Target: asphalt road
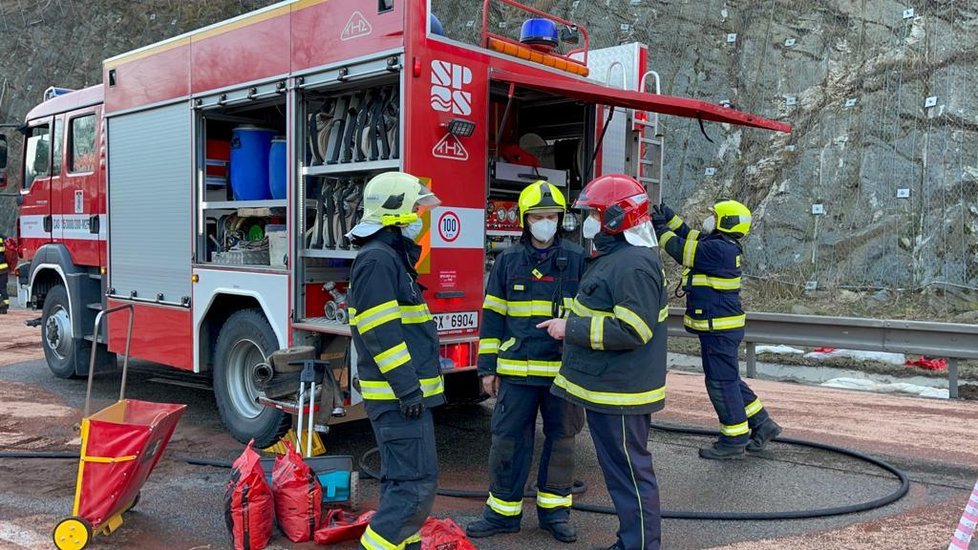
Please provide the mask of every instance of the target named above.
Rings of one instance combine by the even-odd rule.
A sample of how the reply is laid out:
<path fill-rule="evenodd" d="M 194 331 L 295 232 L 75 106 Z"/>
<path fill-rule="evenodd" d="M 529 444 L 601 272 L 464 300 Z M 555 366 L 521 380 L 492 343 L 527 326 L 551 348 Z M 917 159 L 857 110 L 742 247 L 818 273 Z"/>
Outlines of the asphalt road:
<path fill-rule="evenodd" d="M 697 459 L 696 448 L 710 442 L 704 437 L 655 432 L 652 441 L 664 509 L 678 511 L 783 511 L 835 507 L 875 499 L 894 491 L 900 484 L 890 475 L 865 463 L 823 451 L 775 443 L 768 452 L 738 462 L 718 463 Z M 140 503 L 117 532 L 106 538 L 96 538 L 92 548 L 224 548 L 229 544 L 224 524 L 223 493 L 229 470 L 186 465 L 178 457 L 191 456 L 231 461 L 243 448 L 223 431 L 210 390 L 153 382 L 163 372 L 138 362 L 130 376 L 128 398 L 189 405 L 161 462 L 144 487 Z M 820 533 L 906 514 L 963 497 L 961 508 L 978 472 L 977 468 L 904 457 L 884 457 L 907 472 L 913 481 L 910 494 L 899 502 L 871 512 L 819 519 L 783 521 L 714 521 L 664 520 L 663 547 L 673 549 L 710 548 L 734 543 L 795 536 L 818 537 Z M 0 450 L 77 450 L 68 443 L 77 437 L 71 426 L 79 420 L 84 398 L 84 381 L 55 380 L 42 361 L 0 367 L 0 398 L 7 408 L 0 408 Z M 77 466 L 75 461 L 0 459 L 0 548 L 47 548 L 51 527 L 70 512 Z M 443 409 L 436 416 L 442 486 L 485 491 L 491 402 Z M 562 546 L 537 528 L 532 503 L 528 500 L 522 533 L 475 541 L 479 548 L 520 550 L 606 546 L 613 542 L 618 520 L 613 516 L 576 512 L 571 516 L 581 534 L 577 544 Z M 610 506 L 586 428 L 577 444 L 578 476 L 589 489 L 575 501 Z M 325 439 L 329 453 L 359 456 L 375 444 L 368 424 L 361 422 L 336 427 Z M 450 517 L 463 525 L 479 516 L 482 500 L 438 497 L 433 515 Z M 95 379 L 93 411 L 112 403 L 118 393 L 119 374 L 110 374 Z M 376 481 L 365 481 L 361 485 L 365 509 L 376 504 Z M 313 548 L 314 544 L 294 545 L 277 532 L 272 548 Z M 178 376 L 181 382 L 202 383 L 192 376 Z M 955 526 L 947 525 L 948 540 Z M 946 548 L 934 540 L 933 548 Z"/>

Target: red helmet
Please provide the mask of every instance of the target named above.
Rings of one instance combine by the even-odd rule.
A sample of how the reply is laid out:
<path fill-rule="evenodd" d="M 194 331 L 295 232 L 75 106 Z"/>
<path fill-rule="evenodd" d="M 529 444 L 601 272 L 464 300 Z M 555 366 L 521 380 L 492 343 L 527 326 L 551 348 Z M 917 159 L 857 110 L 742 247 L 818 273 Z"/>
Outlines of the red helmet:
<path fill-rule="evenodd" d="M 622 174 L 613 174 L 598 177 L 590 182 L 584 189 L 573 206 L 574 208 L 591 209 L 599 212 L 602 231 L 609 234 L 617 234 L 642 224 L 650 220 L 649 209 L 649 198 L 645 188 L 632 177 Z"/>

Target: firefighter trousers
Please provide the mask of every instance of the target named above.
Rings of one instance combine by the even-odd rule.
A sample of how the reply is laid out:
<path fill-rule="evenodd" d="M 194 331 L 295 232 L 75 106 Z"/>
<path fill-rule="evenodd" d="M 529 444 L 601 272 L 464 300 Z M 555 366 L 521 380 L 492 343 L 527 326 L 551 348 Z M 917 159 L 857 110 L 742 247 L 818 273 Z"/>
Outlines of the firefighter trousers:
<path fill-rule="evenodd" d="M 620 415 L 606 414 L 587 410 L 588 425 L 595 447 L 598 461 L 603 473 L 607 489 L 612 500 L 619 520 L 618 543 L 625 550 L 659 550 L 661 543 L 661 512 L 658 486 L 654 470 L 652 454 L 648 447 L 651 414 Z"/>
<path fill-rule="evenodd" d="M 5 314 L 8 312 L 9 304 L 9 297 L 7 292 L 8 278 L 8 272 L 6 268 L 0 270 L 0 314 Z M 0 263 L 4 262 L 2 254 L 0 254 Z"/>
<path fill-rule="evenodd" d="M 747 445 L 750 431 L 768 419 L 768 412 L 763 409 L 757 396 L 740 377 L 739 370 L 738 348 L 743 336 L 743 331 L 734 331 L 700 334 L 701 354 L 707 392 L 717 414 L 721 427 L 720 443 L 733 446 Z"/>
<path fill-rule="evenodd" d="M 379 505 L 360 541 L 361 547 L 368 550 L 388 550 L 392 548 L 420 548 L 420 529 L 432 509 L 437 486 L 438 466 L 432 415 L 427 409 L 419 419 L 408 419 L 395 409 L 383 413 L 370 421 L 377 441 L 381 461 Z"/>
<path fill-rule="evenodd" d="M 575 437 L 583 428 L 584 414 L 581 408 L 551 394 L 549 386 L 512 383 L 502 377 L 491 424 L 492 439 L 489 460 L 490 492 L 483 514 L 485 520 L 500 526 L 520 526 L 524 491 L 532 465 L 538 410 L 543 422 L 544 441 L 537 476 L 537 509 L 540 526 L 569 520 L 571 493 L 574 481 L 574 455 Z"/>

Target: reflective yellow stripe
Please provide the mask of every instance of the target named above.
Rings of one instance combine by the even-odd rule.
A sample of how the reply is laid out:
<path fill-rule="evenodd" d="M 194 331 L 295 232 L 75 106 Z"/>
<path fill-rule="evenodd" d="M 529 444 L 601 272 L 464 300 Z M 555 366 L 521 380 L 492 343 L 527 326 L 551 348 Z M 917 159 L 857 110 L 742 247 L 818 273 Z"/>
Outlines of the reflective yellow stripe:
<path fill-rule="evenodd" d="M 726 330 L 744 327 L 746 323 L 746 314 L 741 315 L 700 320 L 691 318 L 687 315 L 684 316 L 684 326 L 697 330 L 703 331 L 716 330 Z"/>
<path fill-rule="evenodd" d="M 554 384 L 573 395 L 591 403 L 614 406 L 636 406 L 649 404 L 661 401 L 665 398 L 665 387 L 655 389 L 643 392 L 632 393 L 602 392 L 588 390 L 571 382 L 560 373 L 555 379 Z"/>
<path fill-rule="evenodd" d="M 397 400 L 396 395 L 388 382 L 383 381 L 360 380 L 361 393 L 365 399 L 374 400 Z M 441 376 L 432 378 L 419 380 L 424 397 L 431 397 L 445 392 Z"/>
<path fill-rule="evenodd" d="M 678 215 L 674 215 L 666 224 L 668 228 L 672 230 L 676 230 L 683 225 L 683 221 Z"/>
<path fill-rule="evenodd" d="M 484 300 L 483 308 L 496 312 L 503 316 L 507 315 L 507 304 L 505 300 L 492 295 L 487 294 Z"/>
<path fill-rule="evenodd" d="M 503 516 L 511 517 L 520 515 L 522 512 L 522 500 L 518 501 L 504 501 L 495 497 L 490 493 L 486 503 L 493 511 Z"/>
<path fill-rule="evenodd" d="M 400 309 L 396 300 L 392 300 L 371 308 L 355 315 L 351 320 L 350 324 L 358 329 L 359 333 L 363 334 L 383 324 L 391 321 L 400 318 Z"/>
<path fill-rule="evenodd" d="M 402 342 L 375 356 L 374 359 L 382 373 L 386 373 L 410 361 L 411 357 L 405 342 Z"/>
<path fill-rule="evenodd" d="M 634 312 L 622 306 L 614 306 L 615 317 L 632 327 L 643 341 L 643 344 L 651 340 L 653 335 L 652 331 L 644 321 Z"/>
<path fill-rule="evenodd" d="M 703 274 L 695 274 L 689 279 L 691 286 L 700 286 L 709 287 L 718 290 L 736 290 L 741 288 L 741 277 L 727 278 L 710 276 Z"/>
<path fill-rule="evenodd" d="M 661 309 L 658 316 L 658 320 L 659 322 L 663 322 L 667 320 L 669 315 L 669 306 L 667 305 Z"/>
<path fill-rule="evenodd" d="M 8 266 L 9 267 L 7 263 L 0 263 L 0 271 L 7 270 Z"/>
<path fill-rule="evenodd" d="M 692 240 L 698 240 L 699 237 L 701 233 L 699 230 L 690 230 L 687 235 L 687 239 Z"/>
<path fill-rule="evenodd" d="M 731 425 L 727 425 L 721 424 L 721 434 L 725 436 L 732 437 L 743 435 L 749 433 L 748 422 L 744 422 L 739 424 Z"/>
<path fill-rule="evenodd" d="M 509 338 L 509 339 L 502 343 L 501 344 L 499 348 L 499 351 L 505 351 L 512 347 L 512 346 L 516 344 L 516 338 Z"/>
<path fill-rule="evenodd" d="M 688 238 L 685 243 L 683 250 L 683 266 L 692 267 L 694 262 L 696 250 L 698 246 L 698 241 L 692 238 Z M 691 231 L 689 236 L 692 236 L 693 231 Z"/>
<path fill-rule="evenodd" d="M 605 317 L 592 317 L 590 324 L 590 345 L 593 350 L 604 350 L 603 342 L 604 322 Z"/>
<path fill-rule="evenodd" d="M 403 541 L 403 546 L 406 547 L 406 546 L 417 542 L 421 542 L 422 538 L 420 532 L 418 532 Z"/>
<path fill-rule="evenodd" d="M 758 398 L 744 408 L 746 412 L 748 419 L 755 415 L 763 409 L 763 406 Z"/>
<path fill-rule="evenodd" d="M 366 550 L 402 550 L 406 547 L 404 543 L 397 545 L 391 543 L 375 532 L 369 524 L 360 539 L 360 543 Z"/>
<path fill-rule="evenodd" d="M 548 509 L 552 509 L 572 506 L 572 495 L 561 496 L 545 492 L 538 490 L 536 498 L 537 507 Z"/>
<path fill-rule="evenodd" d="M 556 376 L 559 371 L 561 365 L 561 361 L 521 360 L 506 359 L 500 357 L 497 361 L 497 374 L 515 376 L 531 376 L 552 377 Z"/>
<path fill-rule="evenodd" d="M 529 317 L 533 316 L 552 317 L 552 302 L 544 300 L 535 300 L 531 301 L 507 301 L 508 315 L 512 317 Z"/>
<path fill-rule="evenodd" d="M 480 339 L 479 342 L 478 354 L 497 354 L 501 343 L 500 339 L 490 338 L 486 338 L 484 339 Z"/>
<path fill-rule="evenodd" d="M 87 456 L 81 457 L 81 461 L 84 462 L 111 464 L 136 460 L 137 456 L 135 455 L 127 455 L 129 456 L 111 457 L 107 457 Z"/>
<path fill-rule="evenodd" d="M 572 303 L 572 309 L 575 314 L 581 317 L 611 317 L 615 315 L 610 312 L 591 309 L 585 306 L 575 298 Z"/>
<path fill-rule="evenodd" d="M 432 317 L 428 308 L 427 304 L 420 304 L 418 305 L 405 305 L 399 306 L 401 315 L 401 320 L 402 324 L 420 324 L 432 320 Z"/>
<path fill-rule="evenodd" d="M 674 238 L 678 235 L 671 231 L 667 231 L 661 236 L 659 240 L 659 244 L 660 248 L 665 248 L 667 242 Z"/>

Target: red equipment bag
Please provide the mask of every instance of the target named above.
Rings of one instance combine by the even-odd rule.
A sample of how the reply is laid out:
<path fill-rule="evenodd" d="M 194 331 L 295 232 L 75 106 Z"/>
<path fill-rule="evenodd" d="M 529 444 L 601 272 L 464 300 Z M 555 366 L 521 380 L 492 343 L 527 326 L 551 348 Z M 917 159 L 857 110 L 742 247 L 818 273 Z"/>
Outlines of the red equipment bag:
<path fill-rule="evenodd" d="M 429 517 L 423 525 L 420 531 L 422 541 L 421 550 L 477 550 L 468 538 L 462 528 L 452 520 L 448 518 L 438 519 Z"/>
<path fill-rule="evenodd" d="M 231 535 L 233 550 L 260 550 L 266 547 L 271 537 L 274 509 L 271 490 L 264 475 L 259 456 L 253 449 L 254 440 L 251 440 L 240 457 L 234 461 L 231 477 L 228 483 L 225 496 L 225 517 L 228 530 Z"/>
<path fill-rule="evenodd" d="M 315 534 L 315 542 L 322 545 L 339 543 L 345 541 L 358 540 L 362 536 L 375 512 L 371 510 L 358 516 L 340 509 L 329 509 L 320 527 Z"/>
<path fill-rule="evenodd" d="M 276 458 L 272 474 L 272 493 L 274 498 L 275 512 L 279 526 L 288 539 L 294 542 L 304 542 L 312 540 L 322 518 L 322 487 L 317 476 L 305 462 L 289 441 L 285 441 L 286 453 Z"/>

